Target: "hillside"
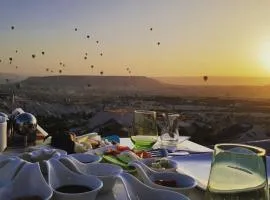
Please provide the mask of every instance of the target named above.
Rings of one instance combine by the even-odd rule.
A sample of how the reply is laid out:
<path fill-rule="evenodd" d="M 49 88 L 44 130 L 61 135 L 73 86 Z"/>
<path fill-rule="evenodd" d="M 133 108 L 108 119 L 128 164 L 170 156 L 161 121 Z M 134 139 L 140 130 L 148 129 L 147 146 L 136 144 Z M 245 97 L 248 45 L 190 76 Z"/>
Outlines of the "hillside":
<path fill-rule="evenodd" d="M 124 76 L 48 76 L 46 77 L 31 77 L 23 81 L 22 84 L 25 87 L 56 87 L 64 89 L 65 88 L 77 88 L 88 87 L 108 89 L 133 88 L 140 90 L 151 89 L 155 89 L 159 88 L 163 86 L 163 84 L 156 80 L 149 78 L 141 76 L 132 77 Z"/>

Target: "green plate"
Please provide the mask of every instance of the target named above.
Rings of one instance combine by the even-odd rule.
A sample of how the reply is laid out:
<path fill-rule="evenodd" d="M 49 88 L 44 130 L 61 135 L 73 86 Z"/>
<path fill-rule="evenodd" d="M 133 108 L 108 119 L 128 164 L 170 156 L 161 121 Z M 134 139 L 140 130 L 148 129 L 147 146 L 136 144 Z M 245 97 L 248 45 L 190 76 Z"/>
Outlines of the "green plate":
<path fill-rule="evenodd" d="M 106 162 L 120 166 L 127 172 L 131 173 L 135 173 L 136 171 L 137 170 L 133 167 L 128 166 L 128 164 L 122 161 L 116 157 L 111 155 L 103 155 L 103 160 Z"/>

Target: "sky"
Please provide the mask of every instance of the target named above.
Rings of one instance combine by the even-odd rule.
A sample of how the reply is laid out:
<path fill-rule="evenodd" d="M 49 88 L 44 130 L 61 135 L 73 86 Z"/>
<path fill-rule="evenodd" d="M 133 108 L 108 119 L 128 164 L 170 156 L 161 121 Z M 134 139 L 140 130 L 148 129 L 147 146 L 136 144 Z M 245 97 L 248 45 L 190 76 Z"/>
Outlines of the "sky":
<path fill-rule="evenodd" d="M 266 77 L 270 76 L 270 0 L 264 0 L 39 0 L 0 0 L 0 73 L 15 73 L 27 75 L 52 75 L 59 74 L 59 69 L 64 74 L 89 75 L 99 75 L 101 71 L 106 75 L 179 76 L 251 76 Z M 12 64 L 8 63 L 12 56 Z M 32 53 L 37 57 L 32 59 Z M 83 58 L 87 52 L 87 59 Z M 10 27 L 14 25 L 14 31 Z M 65 64 L 64 68 L 60 62 Z M 44 56 L 40 53 L 44 51 Z M 92 70 L 91 65 L 95 65 Z"/>

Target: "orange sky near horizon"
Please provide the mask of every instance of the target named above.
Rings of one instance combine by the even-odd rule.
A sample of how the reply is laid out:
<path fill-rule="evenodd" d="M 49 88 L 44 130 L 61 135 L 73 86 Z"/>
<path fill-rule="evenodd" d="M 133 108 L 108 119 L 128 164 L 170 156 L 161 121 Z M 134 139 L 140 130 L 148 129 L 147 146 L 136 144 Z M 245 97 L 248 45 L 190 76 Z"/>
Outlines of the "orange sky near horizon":
<path fill-rule="evenodd" d="M 131 69 L 131 75 L 156 76 L 247 76 L 270 77 L 270 0 L 225 0 L 221 1 L 211 0 L 170 0 L 166 1 L 158 0 L 105 0 L 101 1 L 95 0 L 91 1 L 81 0 L 76 1 L 70 0 L 39 1 L 31 0 L 22 1 L 18 0 L 10 0 L 2 3 L 0 10 L 0 29 L 1 33 L 0 40 L 0 72 L 30 75 L 55 75 L 61 70 L 64 75 L 99 75 L 102 70 L 105 75 L 129 75 L 127 68 Z M 12 64 L 9 64 L 9 57 L 13 58 Z M 65 63 L 65 67 L 59 65 L 60 61 Z M 46 72 L 46 67 L 55 72 Z M 86 61 L 84 58 L 86 51 L 88 55 Z M 36 55 L 35 59 L 31 58 L 32 53 Z M 73 31 L 76 26 L 79 31 Z M 44 49 L 45 55 L 40 54 Z M 94 64 L 94 69 L 89 68 Z M 15 29 L 11 30 L 13 24 Z M 152 27 L 152 32 L 148 29 Z M 14 53 L 17 48 L 18 53 Z M 103 56 L 99 56 L 102 51 Z M 89 34 L 90 38 L 85 37 Z"/>

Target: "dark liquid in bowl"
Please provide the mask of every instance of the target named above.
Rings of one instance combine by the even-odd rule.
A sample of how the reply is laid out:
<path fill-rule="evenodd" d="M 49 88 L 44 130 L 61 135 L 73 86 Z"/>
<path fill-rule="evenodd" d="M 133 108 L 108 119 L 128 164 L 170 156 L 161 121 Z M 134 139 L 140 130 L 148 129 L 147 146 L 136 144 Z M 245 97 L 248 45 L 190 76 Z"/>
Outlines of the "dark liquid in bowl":
<path fill-rule="evenodd" d="M 24 197 L 19 197 L 11 200 L 43 200 L 41 197 L 37 196 L 26 196 Z"/>
<path fill-rule="evenodd" d="M 83 193 L 87 192 L 92 191 L 92 188 L 86 186 L 76 185 L 64 185 L 66 186 L 62 186 L 56 189 L 56 191 L 63 193 Z"/>

